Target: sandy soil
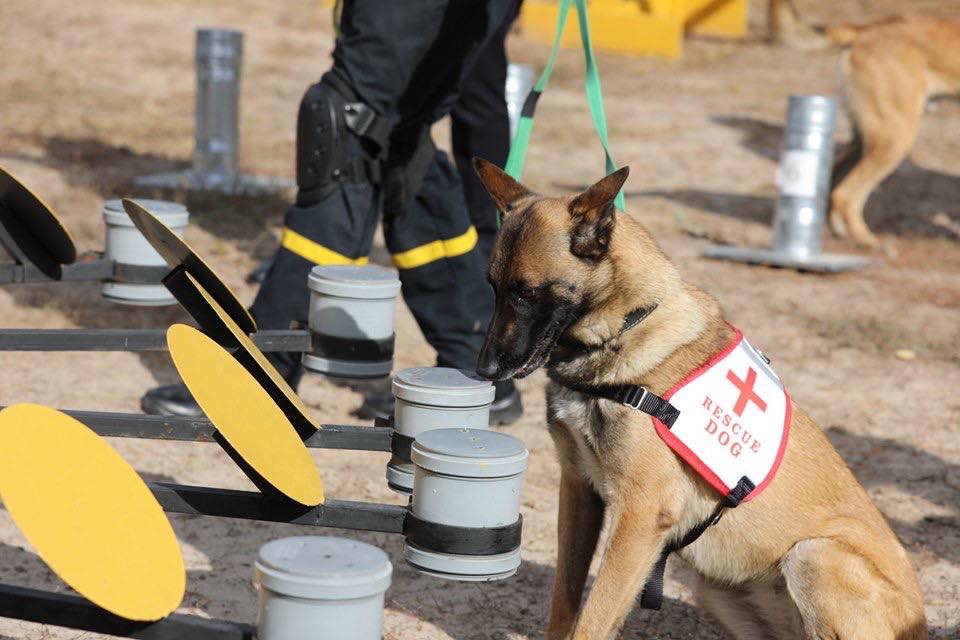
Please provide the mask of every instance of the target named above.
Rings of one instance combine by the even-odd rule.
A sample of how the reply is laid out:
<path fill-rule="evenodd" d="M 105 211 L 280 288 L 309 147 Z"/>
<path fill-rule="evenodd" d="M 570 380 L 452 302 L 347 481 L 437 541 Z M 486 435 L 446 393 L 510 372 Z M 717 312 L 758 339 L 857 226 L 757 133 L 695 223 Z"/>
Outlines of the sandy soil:
<path fill-rule="evenodd" d="M 689 279 L 716 294 L 733 320 L 771 357 L 797 402 L 817 419 L 906 544 L 920 572 L 933 637 L 960 638 L 960 282 L 960 244 L 938 219 L 960 223 L 960 106 L 942 101 L 929 111 L 912 157 L 870 198 L 867 219 L 887 240 L 895 241 L 900 254 L 866 271 L 837 276 L 819 276 L 707 261 L 699 256 L 712 241 L 767 245 L 775 190 L 773 180 L 788 93 L 833 91 L 834 54 L 772 49 L 763 42 L 763 7 L 754 2 L 751 36 L 745 42 L 691 41 L 682 63 L 601 56 L 613 150 L 619 162 L 630 165 L 629 211 L 650 226 Z M 283 178 L 292 175 L 295 112 L 301 92 L 325 69 L 331 44 L 330 18 L 319 2 L 139 0 L 124 3 L 5 0 L 0 6 L 0 162 L 24 179 L 60 212 L 84 251 L 102 247 L 101 202 L 122 194 L 184 199 L 193 214 L 188 238 L 247 302 L 255 292 L 242 278 L 274 246 L 289 194 L 251 199 L 145 192 L 131 186 L 135 175 L 187 166 L 193 145 L 193 29 L 213 24 L 240 28 L 246 33 L 242 108 L 242 169 Z M 525 564 L 516 579 L 485 585 L 447 583 L 418 575 L 403 564 L 398 537 L 348 533 L 387 549 L 396 563 L 395 579 L 387 599 L 386 638 L 538 638 L 544 626 L 554 565 L 557 467 L 544 425 L 543 375 L 539 373 L 521 383 L 527 414 L 508 431 L 524 440 L 532 452 L 523 498 Z M 135 411 L 146 388 L 177 379 L 167 355 L 6 353 L 0 355 L 0 405 L 31 400 L 62 408 Z M 190 572 L 183 611 L 248 622 L 256 615 L 251 563 L 260 544 L 280 536 L 307 533 L 294 526 L 173 516 Z M 540 107 L 526 177 L 536 188 L 559 192 L 597 179 L 602 166 L 582 93 L 581 62 L 577 52 L 565 52 Z M 4 287 L 0 292 L 0 318 L 6 327 L 160 327 L 186 317 L 179 309 L 148 310 L 119 307 L 101 299 L 96 284 Z M 116 448 L 148 478 L 235 488 L 251 486 L 216 445 L 115 441 Z M 692 605 L 685 571 L 675 559 L 670 566 L 663 612 L 633 611 L 623 638 L 726 638 L 717 625 Z M 384 454 L 318 452 L 315 456 L 332 497 L 400 503 L 383 482 Z M 66 587 L 44 567 L 3 511 L 0 515 L 0 582 L 58 590 Z M 960 1 L 926 2 L 801 0 L 801 7 L 815 21 L 864 20 L 901 10 L 960 13 Z M 312 377 L 301 387 L 305 400 L 325 422 L 349 422 L 360 395 Z M 434 358 L 405 308 L 399 310 L 397 367 L 430 364 Z M 93 638 L 98 636 L 0 619 L 0 635 L 18 638 Z M 547 49 L 513 36 L 512 59 L 541 65 Z M 911 349 L 917 358 L 906 362 L 894 356 L 897 349 Z M 829 250 L 852 252 L 852 247 L 830 239 Z M 373 258 L 386 262 L 381 243 Z"/>

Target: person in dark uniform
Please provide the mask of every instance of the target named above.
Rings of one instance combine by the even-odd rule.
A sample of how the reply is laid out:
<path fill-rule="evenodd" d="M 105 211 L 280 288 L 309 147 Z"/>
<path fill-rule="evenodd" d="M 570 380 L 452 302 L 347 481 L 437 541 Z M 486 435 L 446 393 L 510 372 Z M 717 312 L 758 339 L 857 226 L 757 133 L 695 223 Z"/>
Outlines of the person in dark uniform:
<path fill-rule="evenodd" d="M 307 273 L 316 264 L 365 264 L 381 212 L 387 247 L 399 272 L 404 297 L 428 342 L 437 350 L 437 365 L 473 370 L 493 308 L 494 295 L 484 276 L 496 229 L 496 210 L 474 175 L 469 160 L 475 154 L 503 165 L 509 148 L 509 124 L 504 96 L 506 65 L 504 38 L 517 10 L 518 0 L 462 2 L 455 0 L 422 0 L 415 4 L 369 0 L 345 0 L 332 68 L 305 93 L 300 105 L 297 127 L 297 199 L 286 213 L 281 243 L 250 310 L 260 329 L 285 329 L 308 318 Z M 201 411 L 182 384 L 151 389 L 140 402 L 146 413 L 196 415 Z M 512 382 L 498 382 L 490 422 L 508 424 L 522 413 L 520 397 Z M 433 145 L 430 126 L 450 112 L 456 167 Z M 302 374 L 298 353 L 267 354 L 280 373 L 295 387 Z M 392 395 L 369 394 L 360 412 L 368 417 L 392 415 Z"/>

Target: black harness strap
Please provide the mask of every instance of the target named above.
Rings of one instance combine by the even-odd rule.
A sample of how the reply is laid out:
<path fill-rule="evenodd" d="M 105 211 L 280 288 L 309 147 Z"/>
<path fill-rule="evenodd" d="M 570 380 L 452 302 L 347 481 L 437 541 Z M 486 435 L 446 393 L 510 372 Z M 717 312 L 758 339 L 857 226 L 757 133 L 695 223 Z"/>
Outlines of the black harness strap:
<path fill-rule="evenodd" d="M 668 401 L 654 393 L 645 387 L 637 385 L 586 385 L 556 380 L 560 385 L 585 394 L 611 400 L 648 414 L 658 419 L 670 429 L 679 416 L 679 411 Z"/>
<path fill-rule="evenodd" d="M 665 546 L 651 571 L 641 596 L 641 607 L 645 609 L 659 610 L 662 604 L 665 568 L 668 557 L 673 553 L 693 543 L 710 527 L 718 523 L 726 509 L 736 507 L 748 494 L 754 490 L 755 486 L 745 475 L 732 490 L 719 502 L 710 516 L 699 523 L 685 535 L 681 539 L 672 541 Z"/>

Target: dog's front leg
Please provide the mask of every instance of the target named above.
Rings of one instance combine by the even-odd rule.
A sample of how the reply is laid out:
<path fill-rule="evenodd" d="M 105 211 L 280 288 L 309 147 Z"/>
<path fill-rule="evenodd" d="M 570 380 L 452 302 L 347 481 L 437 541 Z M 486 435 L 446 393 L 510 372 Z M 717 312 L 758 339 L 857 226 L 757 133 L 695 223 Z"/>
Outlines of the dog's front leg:
<path fill-rule="evenodd" d="M 658 500 L 652 492 L 637 491 L 635 486 L 633 491 L 621 491 L 615 501 L 609 505 L 614 510 L 610 534 L 596 580 L 578 619 L 572 636 L 573 640 L 605 640 L 613 636 L 625 619 L 650 572 L 664 544 L 665 535 L 675 520 L 676 510 Z"/>
<path fill-rule="evenodd" d="M 570 464 L 563 464 L 559 497 L 558 538 L 558 559 L 552 599 L 550 619 L 546 636 L 547 640 L 561 640 L 567 637 L 572 626 L 582 598 L 582 594 L 603 522 L 604 504 L 587 480 Z"/>

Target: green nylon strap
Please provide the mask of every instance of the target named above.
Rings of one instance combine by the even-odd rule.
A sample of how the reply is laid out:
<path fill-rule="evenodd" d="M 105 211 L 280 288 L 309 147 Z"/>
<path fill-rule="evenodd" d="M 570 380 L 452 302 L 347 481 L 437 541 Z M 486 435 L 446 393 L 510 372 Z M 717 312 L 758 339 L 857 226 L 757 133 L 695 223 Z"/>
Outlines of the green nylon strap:
<path fill-rule="evenodd" d="M 546 65 L 525 104 L 524 112 L 518 124 L 517 132 L 512 143 L 505 168 L 506 173 L 518 181 L 521 177 L 533 124 L 533 118 L 537 96 L 545 90 L 551 76 L 571 4 L 576 3 L 581 40 L 584 53 L 586 71 L 585 78 L 585 90 L 594 126 L 605 152 L 605 167 L 607 174 L 613 173 L 617 168 L 609 149 L 608 133 L 600 80 L 593 51 L 585 0 L 560 0 L 555 38 Z M 615 204 L 618 209 L 626 211 L 622 190 L 615 199 Z"/>

